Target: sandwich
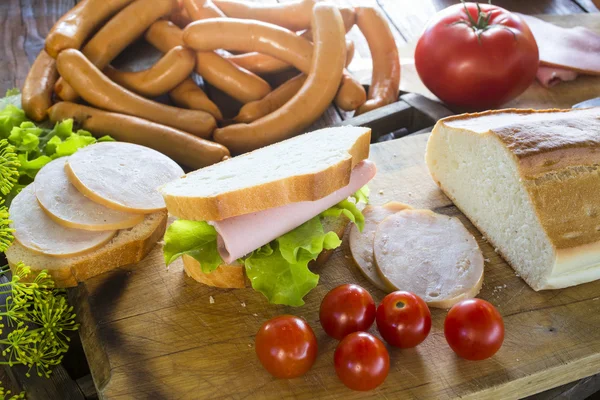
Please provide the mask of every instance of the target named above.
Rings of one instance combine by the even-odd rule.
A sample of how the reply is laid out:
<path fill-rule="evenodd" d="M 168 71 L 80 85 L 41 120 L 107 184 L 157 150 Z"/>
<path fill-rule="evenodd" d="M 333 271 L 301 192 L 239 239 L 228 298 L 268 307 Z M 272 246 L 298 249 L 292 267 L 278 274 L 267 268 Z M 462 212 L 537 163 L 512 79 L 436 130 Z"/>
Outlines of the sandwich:
<path fill-rule="evenodd" d="M 242 288 L 248 285 L 265 296 L 271 303 L 298 306 L 304 304 L 303 297 L 317 285 L 319 276 L 308 269 L 311 263 L 325 261 L 327 252 L 339 247 L 347 223 L 354 223 L 361 229 L 365 220 L 358 205 L 367 202 L 368 190 L 366 186 L 376 173 L 375 164 L 368 160 L 371 129 L 359 127 L 339 127 L 323 129 L 280 142 L 190 173 L 159 188 L 170 214 L 177 218 L 166 231 L 163 252 L 167 266 L 181 256 L 186 274 L 202 283 L 223 288 Z"/>

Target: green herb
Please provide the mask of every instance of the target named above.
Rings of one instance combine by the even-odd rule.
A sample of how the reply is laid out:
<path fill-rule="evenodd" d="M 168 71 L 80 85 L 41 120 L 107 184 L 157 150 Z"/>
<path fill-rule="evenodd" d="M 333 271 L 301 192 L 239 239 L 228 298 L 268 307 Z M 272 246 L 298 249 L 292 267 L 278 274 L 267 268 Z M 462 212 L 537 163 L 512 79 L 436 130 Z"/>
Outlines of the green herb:
<path fill-rule="evenodd" d="M 9 389 L 7 392 L 3 386 L 1 380 L 0 382 L 0 400 L 14 400 L 25 399 L 25 392 L 21 392 L 20 394 L 16 395 L 11 395 L 11 391 Z"/>
<path fill-rule="evenodd" d="M 8 89 L 6 92 L 5 97 L 14 96 L 19 95 L 20 94 L 20 90 L 17 88 L 11 88 L 13 89 Z"/>
<path fill-rule="evenodd" d="M 34 367 L 38 375 L 49 377 L 53 366 L 60 364 L 64 354 L 68 351 L 70 338 L 65 333 L 76 330 L 80 327 L 75 321 L 73 307 L 68 304 L 65 291 L 54 288 L 54 283 L 47 271 L 43 270 L 33 279 L 30 278 L 31 268 L 20 262 L 13 270 L 12 276 L 9 282 L 0 284 L 0 294 L 8 295 L 5 304 L 0 306 L 0 315 L 13 330 L 0 342 L 4 347 L 2 354 L 5 358 L 0 364 L 7 364 L 11 366 L 20 364 L 30 367 L 27 376 Z M 0 276 L 5 276 L 11 270 L 6 266 L 0 269 Z"/>

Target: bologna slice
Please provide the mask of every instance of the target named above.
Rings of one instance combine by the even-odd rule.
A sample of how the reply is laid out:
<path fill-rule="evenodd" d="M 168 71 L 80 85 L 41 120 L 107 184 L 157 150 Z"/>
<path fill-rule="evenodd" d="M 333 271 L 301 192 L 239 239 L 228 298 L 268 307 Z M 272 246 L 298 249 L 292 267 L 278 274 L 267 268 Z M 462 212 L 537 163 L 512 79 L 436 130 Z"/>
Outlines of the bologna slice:
<path fill-rule="evenodd" d="M 95 202 L 110 208 L 121 211 L 146 214 L 162 210 L 166 208 L 163 198 L 156 188 L 185 174 L 178 164 L 163 154 L 143 146 L 121 142 L 103 142 L 92 145 L 80 150 L 68 159 L 65 169 L 70 182 L 83 194 Z"/>
<path fill-rule="evenodd" d="M 14 235 L 16 240 L 25 247 L 35 252 L 58 257 L 64 257 L 76 255 L 92 250 L 106 243 L 116 234 L 116 230 L 94 232 L 64 227 L 54 222 L 40 207 L 35 194 L 34 184 L 30 184 L 17 195 L 11 204 L 9 211 L 12 222 L 10 226 L 15 230 Z"/>
<path fill-rule="evenodd" d="M 365 222 L 364 227 L 362 232 L 359 231 L 357 226 L 353 223 L 349 236 L 349 244 L 353 259 L 366 278 L 374 285 L 378 288 L 384 291 L 389 292 L 391 288 L 387 286 L 385 282 L 380 277 L 375 264 L 373 252 L 374 242 L 374 237 L 379 223 L 389 216 L 406 209 L 412 209 L 412 207 L 402 203 L 391 201 L 382 206 L 367 206 L 363 211 Z"/>
<path fill-rule="evenodd" d="M 129 213 L 108 208 L 89 199 L 82 194 L 69 182 L 64 169 L 66 158 L 60 158 L 50 162 L 39 171 L 34 181 L 35 193 L 40 205 L 47 215 L 57 223 L 66 227 L 94 231 L 104 231 L 131 228 L 144 220 L 144 214 Z"/>
<path fill-rule="evenodd" d="M 434 213 L 428 210 L 405 210 L 387 217 L 380 223 L 374 238 L 374 256 L 379 273 L 385 282 L 397 290 L 403 290 L 418 294 L 430 307 L 447 308 L 464 299 L 476 296 L 481 288 L 483 277 L 484 258 L 474 238 L 458 219 Z"/>

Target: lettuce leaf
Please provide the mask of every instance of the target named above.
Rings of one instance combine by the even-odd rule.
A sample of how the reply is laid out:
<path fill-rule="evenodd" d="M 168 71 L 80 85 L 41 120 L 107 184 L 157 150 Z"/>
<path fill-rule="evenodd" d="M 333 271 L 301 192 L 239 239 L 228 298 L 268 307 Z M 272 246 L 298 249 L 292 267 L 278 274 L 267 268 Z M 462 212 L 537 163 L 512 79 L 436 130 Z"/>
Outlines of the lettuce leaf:
<path fill-rule="evenodd" d="M 170 225 L 165 234 L 164 238 L 165 244 L 163 248 L 164 259 L 167 266 L 180 257 L 185 254 L 194 258 L 199 262 L 204 273 L 209 273 L 215 270 L 223 261 L 218 253 L 217 242 L 217 233 L 214 227 L 203 221 L 176 220 Z"/>
<path fill-rule="evenodd" d="M 335 232 L 324 232 L 323 226 L 319 217 L 315 217 L 293 230 L 283 235 L 271 243 L 254 252 L 243 260 L 247 275 L 251 282 L 253 289 L 263 294 L 272 304 L 281 304 L 293 306 L 300 306 L 304 304 L 303 297 L 318 284 L 319 276 L 308 269 L 309 262 L 316 259 L 322 251 L 336 248 L 342 243 Z"/>
<path fill-rule="evenodd" d="M 9 104 L 0 111 L 0 139 L 4 138 L 8 138 L 13 128 L 20 125 L 27 120 L 25 113 L 23 110 L 11 104 Z"/>
<path fill-rule="evenodd" d="M 356 224 L 360 232 L 362 232 L 364 225 L 364 216 L 361 211 L 357 208 L 356 204 L 348 200 L 344 200 L 320 214 L 325 217 L 338 217 L 343 214 L 352 222 Z"/>
<path fill-rule="evenodd" d="M 370 190 L 368 186 L 369 185 L 365 185 L 350 197 L 354 198 L 356 203 L 363 202 L 361 203 L 368 204 L 369 200 Z"/>

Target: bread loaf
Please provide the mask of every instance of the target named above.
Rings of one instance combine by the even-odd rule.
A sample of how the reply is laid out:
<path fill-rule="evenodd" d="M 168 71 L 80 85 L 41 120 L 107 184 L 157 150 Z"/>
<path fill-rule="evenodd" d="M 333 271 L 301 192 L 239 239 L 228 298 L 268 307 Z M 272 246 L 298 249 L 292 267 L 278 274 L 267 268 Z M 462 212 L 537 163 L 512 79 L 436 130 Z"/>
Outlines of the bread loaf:
<path fill-rule="evenodd" d="M 534 111 L 510 109 L 449 117 L 438 121 L 427 144 L 426 161 L 433 179 L 453 202 L 474 224 L 524 280 L 535 290 L 562 288 L 600 279 L 600 108 L 587 109 Z"/>

